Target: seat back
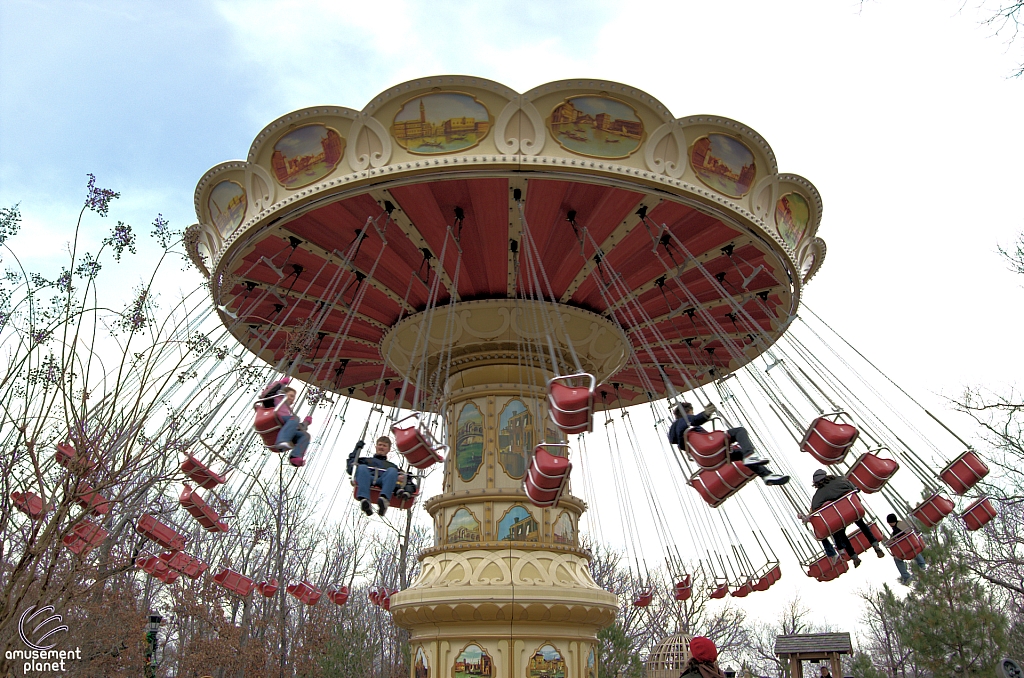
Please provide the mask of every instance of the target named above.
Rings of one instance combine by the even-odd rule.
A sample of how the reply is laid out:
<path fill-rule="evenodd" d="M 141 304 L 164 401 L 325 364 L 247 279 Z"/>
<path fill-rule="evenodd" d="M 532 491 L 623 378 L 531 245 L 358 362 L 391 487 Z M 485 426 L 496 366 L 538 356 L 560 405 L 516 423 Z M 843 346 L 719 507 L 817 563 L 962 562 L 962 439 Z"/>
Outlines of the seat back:
<path fill-rule="evenodd" d="M 563 444 L 541 444 L 536 447 L 524 480 L 524 490 L 532 504 L 541 507 L 556 505 L 567 484 L 571 468 L 571 464 L 567 457 L 556 456 L 547 451 L 547 447 L 568 448 Z"/>
<path fill-rule="evenodd" d="M 865 516 L 865 510 L 859 498 L 859 491 L 855 490 L 846 494 L 832 502 L 827 503 L 809 515 L 809 520 L 816 540 L 822 540 L 834 533 L 844 529 L 851 524 Z"/>
<path fill-rule="evenodd" d="M 969 532 L 979 529 L 996 517 L 997 512 L 988 497 L 982 496 L 973 502 L 960 516 Z"/>
<path fill-rule="evenodd" d="M 712 508 L 717 507 L 734 494 L 754 476 L 753 472 L 740 462 L 731 462 L 713 470 L 703 470 L 693 475 L 688 482 Z"/>
<path fill-rule="evenodd" d="M 596 379 L 592 374 L 582 373 L 548 379 L 548 400 L 550 416 L 554 424 L 567 435 L 591 431 Z M 588 384 L 581 387 L 570 385 L 576 379 L 584 379 Z"/>
<path fill-rule="evenodd" d="M 872 452 L 865 452 L 852 464 L 846 476 L 854 486 L 865 493 L 873 493 L 879 491 L 894 474 L 899 469 L 899 465 L 895 460 L 883 458 Z"/>
<path fill-rule="evenodd" d="M 893 557 L 902 560 L 911 560 L 924 551 L 924 543 L 919 532 L 915 530 L 910 530 L 904 532 L 889 539 L 885 544 Z"/>
<path fill-rule="evenodd" d="M 958 495 L 964 494 L 989 473 L 989 468 L 973 450 L 968 450 L 944 468 L 938 476 Z"/>
<path fill-rule="evenodd" d="M 933 527 L 939 523 L 944 518 L 952 512 L 955 506 L 951 500 L 940 493 L 936 492 L 910 512 L 913 517 L 926 527 Z"/>
<path fill-rule="evenodd" d="M 227 568 L 226 568 L 213 577 L 214 581 L 233 593 L 243 597 L 250 595 L 254 587 L 253 580 L 239 573 Z"/>
<path fill-rule="evenodd" d="M 421 421 L 419 413 L 415 413 L 397 422 L 391 427 L 398 450 L 412 467 L 423 471 L 436 463 L 441 463 L 445 460 L 440 451 L 448 449 L 446 445 L 439 444 Z M 401 425 L 409 421 L 407 426 Z"/>
<path fill-rule="evenodd" d="M 840 421 L 843 415 L 842 411 L 831 415 L 818 417 L 812 421 L 801 442 L 800 449 L 812 455 L 822 464 L 829 465 L 842 461 L 850 448 L 860 435 L 858 429 L 851 424 Z"/>
<path fill-rule="evenodd" d="M 704 469 L 713 470 L 725 464 L 729 457 L 730 447 L 730 441 L 728 435 L 725 431 L 712 431 L 708 433 L 697 432 L 690 427 L 684 431 L 683 437 L 686 450 L 694 461 Z"/>
<path fill-rule="evenodd" d="M 284 422 L 279 413 L 279 409 L 284 402 L 284 398 L 280 398 L 278 403 L 273 407 L 266 407 L 262 404 L 263 400 L 259 400 L 254 403 L 255 416 L 253 428 L 259 434 L 265 446 L 270 447 L 275 446 L 278 431 L 280 430 Z"/>

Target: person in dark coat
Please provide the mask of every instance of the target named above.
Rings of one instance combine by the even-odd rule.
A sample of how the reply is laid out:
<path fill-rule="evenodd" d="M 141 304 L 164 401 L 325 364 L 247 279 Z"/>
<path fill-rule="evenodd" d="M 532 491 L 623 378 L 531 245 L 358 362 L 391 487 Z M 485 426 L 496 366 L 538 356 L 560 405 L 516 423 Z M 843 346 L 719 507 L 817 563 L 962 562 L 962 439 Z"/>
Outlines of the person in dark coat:
<path fill-rule="evenodd" d="M 725 678 L 725 674 L 721 670 L 717 662 L 718 651 L 713 641 L 705 637 L 697 636 L 692 638 L 689 644 L 690 657 L 684 666 L 679 678 Z"/>
<path fill-rule="evenodd" d="M 896 537 L 905 532 L 912 530 L 911 525 L 904 520 L 899 520 L 894 512 L 887 515 L 887 522 L 892 532 L 892 536 Z M 894 560 L 900 575 L 900 582 L 907 586 L 912 579 L 912 576 L 908 570 L 906 562 L 894 556 Z M 914 559 L 915 563 L 920 570 L 926 570 L 926 563 L 923 554 L 918 554 Z"/>
<path fill-rule="evenodd" d="M 743 427 L 737 427 L 726 431 L 731 445 L 735 443 L 739 449 L 730 451 L 730 461 L 740 461 L 763 480 L 766 485 L 783 485 L 789 482 L 789 476 L 773 473 L 768 466 L 770 460 L 761 456 L 754 450 L 747 432 Z M 702 425 L 708 422 L 717 409 L 714 404 L 707 404 L 702 413 L 694 415 L 692 404 L 684 402 L 677 405 L 674 409 L 675 420 L 671 426 L 668 435 L 668 441 L 685 451 L 684 434 L 688 428 L 697 433 L 707 433 Z"/>
<path fill-rule="evenodd" d="M 816 490 L 812 498 L 810 511 L 814 512 L 823 506 L 857 489 L 848 479 L 842 476 L 832 476 L 822 469 L 817 469 L 812 476 L 812 483 Z M 855 567 L 859 567 L 861 563 L 859 556 L 855 554 L 844 527 L 831 535 L 836 549 L 844 551 L 849 555 Z M 885 555 L 878 540 L 872 532 L 868 523 L 861 518 L 854 522 L 866 536 L 872 548 L 880 559 Z M 826 554 L 835 559 L 840 556 L 832 550 L 832 546 L 827 538 L 821 541 Z M 801 519 L 806 523 L 809 519 L 808 515 L 800 515 Z"/>
<path fill-rule="evenodd" d="M 368 516 L 373 515 L 369 498 L 371 486 L 378 486 L 380 490 L 378 501 L 378 515 L 384 516 L 390 504 L 391 498 L 402 474 L 399 467 L 387 458 L 392 446 L 390 438 L 383 436 L 376 440 L 374 455 L 369 457 L 358 456 L 364 444 L 361 439 L 350 454 L 347 461 L 347 473 L 354 476 L 356 487 L 356 498 L 360 503 L 361 510 Z"/>

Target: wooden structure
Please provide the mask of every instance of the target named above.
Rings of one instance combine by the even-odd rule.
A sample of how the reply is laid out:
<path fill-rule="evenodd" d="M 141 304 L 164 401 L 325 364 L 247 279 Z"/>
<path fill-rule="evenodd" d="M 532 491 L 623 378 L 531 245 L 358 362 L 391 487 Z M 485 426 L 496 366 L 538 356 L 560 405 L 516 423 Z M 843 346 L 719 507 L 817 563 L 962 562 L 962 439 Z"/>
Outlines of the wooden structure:
<path fill-rule="evenodd" d="M 788 661 L 792 678 L 804 678 L 802 662 L 806 661 L 829 662 L 831 666 L 831 672 L 834 678 L 843 677 L 840 661 L 840 656 L 852 654 L 851 635 L 847 632 L 842 633 L 828 633 L 781 635 L 776 637 L 775 653 L 783 663 Z"/>

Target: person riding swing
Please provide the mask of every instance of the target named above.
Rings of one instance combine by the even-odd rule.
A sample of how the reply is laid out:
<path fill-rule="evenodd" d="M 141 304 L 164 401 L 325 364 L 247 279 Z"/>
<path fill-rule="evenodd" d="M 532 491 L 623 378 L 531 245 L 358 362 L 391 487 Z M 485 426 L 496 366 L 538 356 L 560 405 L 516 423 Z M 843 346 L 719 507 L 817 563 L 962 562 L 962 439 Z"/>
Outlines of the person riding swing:
<path fill-rule="evenodd" d="M 360 503 L 361 510 L 368 516 L 373 515 L 370 499 L 371 487 L 380 487 L 379 497 L 377 501 L 379 516 L 384 516 L 394 494 L 407 498 L 416 492 L 415 482 L 395 464 L 387 459 L 392 446 L 391 438 L 382 435 L 376 440 L 374 455 L 369 457 L 359 456 L 364 444 L 363 439 L 357 442 L 347 461 L 347 472 L 350 476 L 354 475 L 354 480 L 356 487 L 356 498 Z"/>

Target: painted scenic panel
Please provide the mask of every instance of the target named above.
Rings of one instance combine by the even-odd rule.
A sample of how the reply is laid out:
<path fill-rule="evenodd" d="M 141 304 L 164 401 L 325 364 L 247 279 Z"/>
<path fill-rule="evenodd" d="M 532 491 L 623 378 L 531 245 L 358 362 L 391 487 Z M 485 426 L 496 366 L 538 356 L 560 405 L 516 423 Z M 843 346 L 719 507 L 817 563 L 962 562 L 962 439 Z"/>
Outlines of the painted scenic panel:
<path fill-rule="evenodd" d="M 782 196 L 776 204 L 775 217 L 779 235 L 793 250 L 797 249 L 806 232 L 810 218 L 810 208 L 805 198 L 799 193 L 792 192 Z"/>
<path fill-rule="evenodd" d="M 733 197 L 741 197 L 751 190 L 756 174 L 756 164 L 753 154 L 747 146 L 737 139 L 727 135 L 711 133 L 697 140 L 693 145 L 690 152 L 690 164 L 699 179 L 708 186 L 726 195 Z"/>
<path fill-rule="evenodd" d="M 486 107 L 470 95 L 453 92 L 437 92 L 416 97 L 406 102 L 396 114 L 390 132 L 399 145 L 412 153 L 427 155 L 451 153 L 474 147 L 487 136 L 491 125 L 490 115 Z"/>
<path fill-rule="evenodd" d="M 527 662 L 526 678 L 565 678 L 566 674 L 565 662 L 559 651 L 552 644 L 545 644 L 539 648 Z"/>
<path fill-rule="evenodd" d="M 555 543 L 566 544 L 571 545 L 575 544 L 575 530 L 572 518 L 567 512 L 563 511 L 557 519 L 553 527 L 553 538 Z"/>
<path fill-rule="evenodd" d="M 534 436 L 533 415 L 522 401 L 518 399 L 511 399 L 499 414 L 498 455 L 499 461 L 507 474 L 513 478 L 522 478 L 525 473 L 528 456 L 534 445 Z"/>
<path fill-rule="evenodd" d="M 572 152 L 600 158 L 626 158 L 639 148 L 644 136 L 644 126 L 634 108 L 624 102 L 609 97 L 596 95 L 584 95 L 569 98 L 554 108 L 549 119 L 549 128 L 552 136 L 560 146 Z"/>
<path fill-rule="evenodd" d="M 494 671 L 492 658 L 478 645 L 470 644 L 457 656 L 453 668 L 453 678 L 493 678 Z"/>
<path fill-rule="evenodd" d="M 596 655 L 595 650 L 592 646 L 587 657 L 586 668 L 586 678 L 596 678 Z"/>
<path fill-rule="evenodd" d="M 430 678 L 430 671 L 429 660 L 423 648 L 418 646 L 414 666 L 414 678 Z"/>
<path fill-rule="evenodd" d="M 515 505 L 499 520 L 497 533 L 499 540 L 535 542 L 539 541 L 539 522 L 528 509 L 521 505 Z"/>
<path fill-rule="evenodd" d="M 454 513 L 454 514 L 449 522 L 447 530 L 447 543 L 473 542 L 480 541 L 481 537 L 480 524 L 469 509 L 461 508 Z"/>
<path fill-rule="evenodd" d="M 545 416 L 545 443 L 560 443 L 565 442 L 565 437 L 561 430 L 556 427 L 550 417 L 551 416 Z M 552 449 L 548 451 L 555 453 Z"/>
<path fill-rule="evenodd" d="M 276 180 L 286 188 L 298 188 L 315 182 L 332 172 L 342 159 L 345 149 L 345 140 L 337 131 L 319 123 L 315 123 L 296 128 L 286 133 L 275 143 L 271 163 Z"/>
<path fill-rule="evenodd" d="M 235 181 L 226 180 L 219 183 L 211 190 L 208 200 L 208 208 L 212 221 L 222 236 L 226 236 L 242 223 L 247 206 L 246 192 L 243 187 Z"/>
<path fill-rule="evenodd" d="M 463 408 L 458 419 L 456 435 L 456 465 L 460 476 L 463 481 L 469 481 L 476 475 L 482 463 L 483 453 L 484 432 L 483 417 L 481 411 L 472 403 L 468 403 Z"/>

